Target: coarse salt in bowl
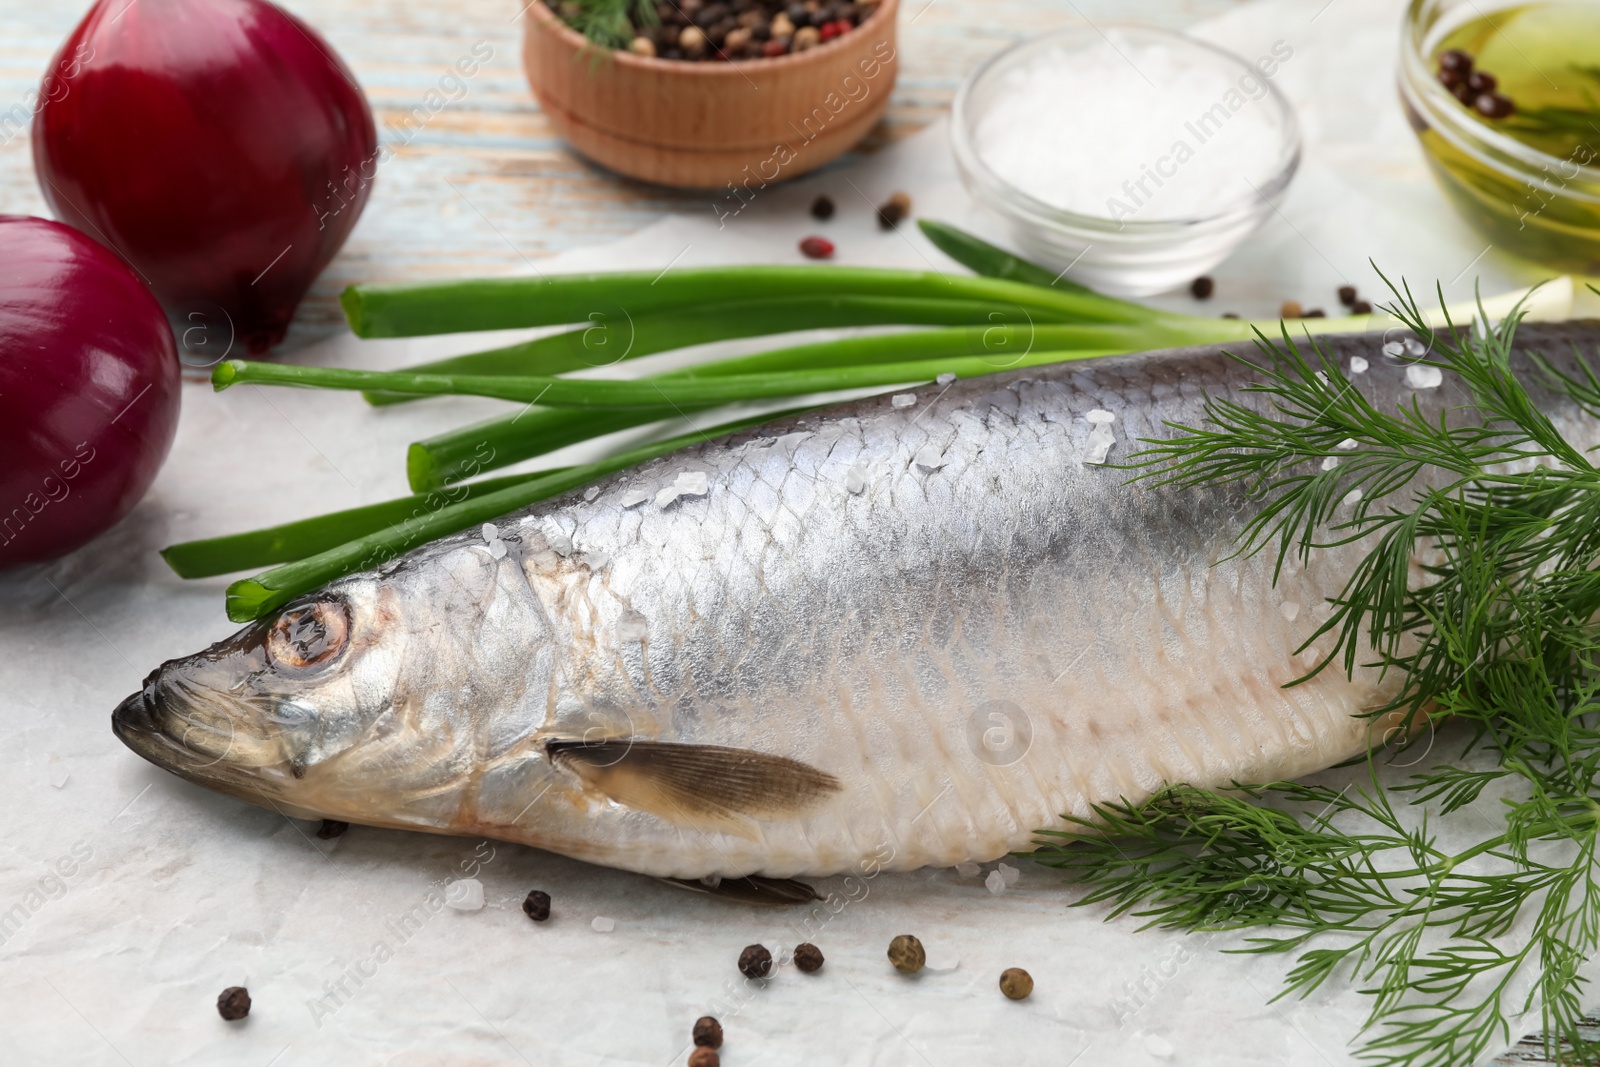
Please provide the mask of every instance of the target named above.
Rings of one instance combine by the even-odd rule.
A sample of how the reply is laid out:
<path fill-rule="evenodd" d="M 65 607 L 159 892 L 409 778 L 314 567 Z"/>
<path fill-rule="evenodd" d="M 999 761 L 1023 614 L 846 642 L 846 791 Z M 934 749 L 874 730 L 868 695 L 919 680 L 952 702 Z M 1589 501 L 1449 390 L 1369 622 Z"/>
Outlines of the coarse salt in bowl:
<path fill-rule="evenodd" d="M 1222 261 L 1275 210 L 1299 165 L 1301 136 L 1292 107 L 1271 82 L 1294 51 L 1281 41 L 1252 61 L 1177 33 L 1131 26 L 1068 29 L 1015 46 L 995 56 L 966 79 L 953 106 L 952 137 L 956 162 L 969 192 L 1008 222 L 1018 244 L 1032 257 L 1085 285 L 1121 295 L 1145 295 L 1179 287 Z"/>

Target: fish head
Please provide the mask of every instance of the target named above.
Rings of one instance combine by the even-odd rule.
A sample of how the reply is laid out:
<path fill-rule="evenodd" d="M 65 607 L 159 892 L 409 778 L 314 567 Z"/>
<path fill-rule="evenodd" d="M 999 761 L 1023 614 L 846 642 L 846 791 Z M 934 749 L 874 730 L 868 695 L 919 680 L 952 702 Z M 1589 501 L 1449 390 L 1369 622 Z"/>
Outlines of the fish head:
<path fill-rule="evenodd" d="M 473 745 L 448 723 L 428 722 L 417 682 L 418 673 L 441 672 L 428 653 L 430 642 L 414 640 L 433 617 L 414 601 L 438 592 L 408 583 L 359 578 L 339 582 L 295 603 L 197 654 L 162 663 L 112 714 L 116 736 L 144 758 L 195 783 L 291 814 L 368 822 L 374 806 L 394 808 L 390 798 L 437 795 L 440 785 L 461 768 L 462 753 Z M 449 677 L 435 679 L 448 692 Z"/>

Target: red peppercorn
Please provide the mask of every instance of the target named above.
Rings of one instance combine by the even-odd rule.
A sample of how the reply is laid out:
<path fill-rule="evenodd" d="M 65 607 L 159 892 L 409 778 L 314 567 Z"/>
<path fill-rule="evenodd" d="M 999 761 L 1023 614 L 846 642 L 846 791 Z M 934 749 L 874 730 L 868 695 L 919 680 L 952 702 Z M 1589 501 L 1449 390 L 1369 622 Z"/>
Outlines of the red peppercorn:
<path fill-rule="evenodd" d="M 817 259 L 829 258 L 834 254 L 835 248 L 834 244 L 827 239 L 819 236 L 810 236 L 800 241 L 799 246 L 800 251 L 808 258 Z"/>
<path fill-rule="evenodd" d="M 773 38 L 766 41 L 762 46 L 762 56 L 772 58 L 786 54 L 789 49 L 789 38 Z"/>
<path fill-rule="evenodd" d="M 831 40 L 840 34 L 837 22 L 830 22 L 824 24 L 820 29 L 820 39 L 824 42 Z"/>

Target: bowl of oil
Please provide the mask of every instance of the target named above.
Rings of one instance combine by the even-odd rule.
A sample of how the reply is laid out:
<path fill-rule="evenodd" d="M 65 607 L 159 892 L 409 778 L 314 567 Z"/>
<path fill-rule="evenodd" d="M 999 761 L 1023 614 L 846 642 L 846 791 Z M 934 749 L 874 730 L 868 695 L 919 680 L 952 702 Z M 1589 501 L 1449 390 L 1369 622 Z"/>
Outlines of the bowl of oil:
<path fill-rule="evenodd" d="M 1547 268 L 1600 275 L 1600 3 L 1595 0 L 1550 0 L 1496 5 L 1479 0 L 1413 0 L 1407 12 L 1401 51 L 1400 92 L 1409 122 L 1419 139 L 1435 179 L 1458 211 L 1497 248 Z"/>

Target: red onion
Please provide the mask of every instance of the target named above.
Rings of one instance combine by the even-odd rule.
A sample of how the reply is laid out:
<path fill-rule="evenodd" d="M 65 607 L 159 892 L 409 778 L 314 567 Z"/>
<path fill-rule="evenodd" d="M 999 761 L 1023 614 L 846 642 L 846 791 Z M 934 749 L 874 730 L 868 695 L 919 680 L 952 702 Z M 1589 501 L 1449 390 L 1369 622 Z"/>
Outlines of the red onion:
<path fill-rule="evenodd" d="M 179 410 L 179 366 L 173 335 L 160 305 L 138 278 L 116 255 L 77 230 L 43 219 L 0 215 L 0 457 L 0 567 L 52 558 L 83 545 L 127 514 L 150 486 L 172 442 Z"/>
<path fill-rule="evenodd" d="M 45 197 L 57 217 L 115 248 L 147 281 L 180 329 L 226 334 L 256 354 L 281 341 L 298 303 L 344 242 L 366 202 L 378 160 L 376 131 L 368 104 L 348 69 L 312 29 L 266 0 L 98 0 L 58 53 L 34 125 L 35 168 Z M 223 348 L 212 339 L 206 350 L 220 358 Z"/>

